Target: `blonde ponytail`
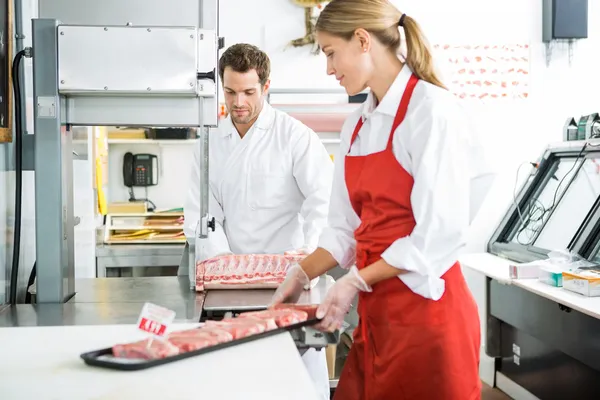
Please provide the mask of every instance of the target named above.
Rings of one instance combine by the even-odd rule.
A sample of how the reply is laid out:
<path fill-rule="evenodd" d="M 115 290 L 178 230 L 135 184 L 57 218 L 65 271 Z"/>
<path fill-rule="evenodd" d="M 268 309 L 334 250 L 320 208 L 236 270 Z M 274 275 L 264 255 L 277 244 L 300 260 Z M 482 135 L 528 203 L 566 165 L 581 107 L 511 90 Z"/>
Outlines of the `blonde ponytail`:
<path fill-rule="evenodd" d="M 403 24 L 405 35 L 407 52 L 406 59 L 407 64 L 416 76 L 425 81 L 442 88 L 447 89 L 436 74 L 432 55 L 429 46 L 428 42 L 418 24 L 414 19 L 404 14 L 403 19 Z"/>
<path fill-rule="evenodd" d="M 392 4 L 387 0 L 331 0 L 321 12 L 316 24 L 316 30 L 340 37 L 346 40 L 350 40 L 357 29 L 361 28 L 366 30 L 391 51 L 395 54 L 399 52 L 401 41 L 401 30 L 399 26 L 401 17 L 405 33 L 407 50 L 406 63 L 417 77 L 436 86 L 447 89 L 436 74 L 431 52 L 428 47 L 428 43 L 417 22 L 412 18 L 402 13 Z"/>

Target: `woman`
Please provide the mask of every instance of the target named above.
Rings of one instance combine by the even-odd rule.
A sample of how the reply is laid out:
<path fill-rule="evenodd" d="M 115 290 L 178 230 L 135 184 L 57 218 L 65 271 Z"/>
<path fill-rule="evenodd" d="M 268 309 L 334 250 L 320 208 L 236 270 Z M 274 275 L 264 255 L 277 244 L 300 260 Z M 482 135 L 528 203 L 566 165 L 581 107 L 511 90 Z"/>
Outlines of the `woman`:
<path fill-rule="evenodd" d="M 322 10 L 316 26 L 318 44 L 327 57 L 327 73 L 336 77 L 349 94 L 356 94 L 368 87 L 370 92 L 363 106 L 349 117 L 341 132 L 341 150 L 345 157 L 337 157 L 330 209 L 329 226 L 323 233 L 317 250 L 292 269 L 274 296 L 273 303 L 296 301 L 304 285 L 338 264 L 351 270 L 331 288 L 318 311 L 322 329 L 331 331 L 339 328 L 357 293 L 360 322 L 354 334 L 354 342 L 340 378 L 335 399 L 362 399 L 468 400 L 480 398 L 480 381 L 478 375 L 480 328 L 477 306 L 466 284 L 457 260 L 469 222 L 469 186 L 472 164 L 469 160 L 467 125 L 453 95 L 446 90 L 434 72 L 431 53 L 415 20 L 399 11 L 386 0 L 333 0 Z M 406 40 L 406 57 L 404 63 L 398 56 L 402 31 Z"/>

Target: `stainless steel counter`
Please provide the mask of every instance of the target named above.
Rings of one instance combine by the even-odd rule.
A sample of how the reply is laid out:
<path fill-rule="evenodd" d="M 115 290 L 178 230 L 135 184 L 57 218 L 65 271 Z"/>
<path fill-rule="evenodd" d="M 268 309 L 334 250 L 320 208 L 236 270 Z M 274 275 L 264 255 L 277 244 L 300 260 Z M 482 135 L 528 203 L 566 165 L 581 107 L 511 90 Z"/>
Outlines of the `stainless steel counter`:
<path fill-rule="evenodd" d="M 88 325 L 108 325 L 135 324 L 144 303 L 67 303 L 62 304 L 17 305 L 12 306 L 0 313 L 0 327 L 45 326 Z M 198 322 L 200 311 L 196 312 L 180 304 L 161 304 L 177 312 L 176 322 Z"/>
<path fill-rule="evenodd" d="M 202 311 L 223 311 L 266 308 L 271 299 L 274 290 L 228 290 L 210 291 L 206 294 L 189 290 L 189 281 L 186 276 L 178 277 L 108 278 L 77 279 L 75 283 L 76 295 L 66 304 L 54 304 L 17 305 L 0 312 L 0 327 L 19 326 L 99 325 L 136 323 L 143 304 L 148 301 L 176 311 L 176 322 L 199 322 Z M 320 303 L 328 289 L 333 283 L 333 279 L 327 276 L 321 278 L 313 289 L 305 292 L 299 302 L 315 304 Z"/>
<path fill-rule="evenodd" d="M 176 322 L 198 322 L 201 315 L 205 294 L 190 291 L 188 277 L 148 277 L 146 278 L 103 278 L 81 279 L 75 281 L 76 295 L 66 304 L 56 304 L 17 305 L 0 312 L 0 327 L 21 326 L 97 325 L 124 324 L 132 324 L 136 323 L 144 302 L 152 302 L 176 311 Z"/>
<path fill-rule="evenodd" d="M 185 244 L 177 243 L 179 244 L 128 244 L 100 245 L 96 247 L 96 261 L 97 275 L 100 279 L 106 277 L 110 270 L 120 268 L 124 268 L 143 267 L 148 268 L 155 267 L 176 266 L 180 265 L 182 255 L 184 250 Z"/>
<path fill-rule="evenodd" d="M 106 245 L 104 244 L 96 246 L 96 255 L 99 257 L 120 257 L 125 255 L 139 257 L 169 255 L 178 256 L 180 257 L 186 244 L 178 243 L 174 243 L 172 244 L 120 244 Z"/>
<path fill-rule="evenodd" d="M 75 285 L 76 293 L 70 302 L 83 303 L 143 303 L 149 301 L 157 304 L 178 302 L 188 304 L 194 303 L 198 297 L 204 299 L 204 294 L 189 290 L 189 280 L 185 277 L 138 277 L 136 278 L 102 278 L 80 279 L 76 280 Z"/>

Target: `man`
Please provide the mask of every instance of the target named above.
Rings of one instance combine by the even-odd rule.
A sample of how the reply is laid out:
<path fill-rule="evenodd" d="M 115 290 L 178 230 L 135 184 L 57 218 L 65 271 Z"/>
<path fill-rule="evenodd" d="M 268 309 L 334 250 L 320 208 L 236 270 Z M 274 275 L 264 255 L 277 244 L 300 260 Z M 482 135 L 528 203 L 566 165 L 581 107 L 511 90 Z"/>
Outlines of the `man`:
<path fill-rule="evenodd" d="M 326 224 L 333 172 L 333 163 L 317 135 L 304 124 L 284 113 L 271 107 L 265 100 L 269 87 L 270 61 L 267 55 L 256 47 L 248 44 L 236 44 L 225 50 L 219 62 L 219 73 L 223 88 L 226 106 L 229 114 L 209 136 L 209 213 L 216 221 L 214 232 L 210 232 L 207 239 L 197 239 L 197 227 L 199 223 L 200 177 L 199 146 L 195 152 L 188 196 L 185 206 L 185 233 L 188 240 L 196 243 L 197 261 L 225 254 L 281 254 L 287 251 L 309 253 L 316 248 L 320 232 Z M 318 391 L 326 399 L 330 398 L 325 352 L 312 349 L 303 354 L 303 359 Z"/>

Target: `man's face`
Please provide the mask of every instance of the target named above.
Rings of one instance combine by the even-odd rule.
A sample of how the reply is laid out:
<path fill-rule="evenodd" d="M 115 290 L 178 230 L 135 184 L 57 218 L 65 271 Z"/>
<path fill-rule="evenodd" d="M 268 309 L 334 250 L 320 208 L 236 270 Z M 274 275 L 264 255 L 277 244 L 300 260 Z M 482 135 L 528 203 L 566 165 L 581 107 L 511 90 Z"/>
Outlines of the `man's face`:
<path fill-rule="evenodd" d="M 261 86 L 257 72 L 253 69 L 243 73 L 237 72 L 227 66 L 223 73 L 223 86 L 226 105 L 228 112 L 231 116 L 233 123 L 243 125 L 253 123 L 261 112 L 264 97 L 267 92 L 269 85 L 268 80 L 264 87 Z"/>

